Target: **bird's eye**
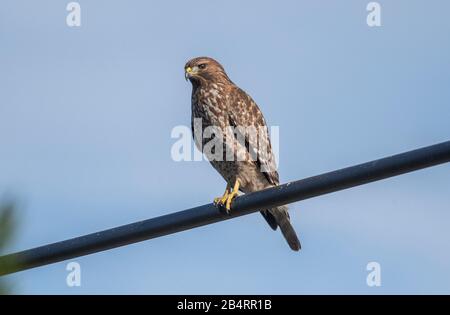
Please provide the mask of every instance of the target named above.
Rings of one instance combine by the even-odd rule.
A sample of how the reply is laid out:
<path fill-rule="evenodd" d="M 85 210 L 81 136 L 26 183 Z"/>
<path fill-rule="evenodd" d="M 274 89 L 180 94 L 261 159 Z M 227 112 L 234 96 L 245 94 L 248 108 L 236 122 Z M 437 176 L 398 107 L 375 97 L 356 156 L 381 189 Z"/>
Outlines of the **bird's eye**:
<path fill-rule="evenodd" d="M 201 69 L 205 69 L 206 68 L 206 64 L 200 64 L 198 67 Z"/>

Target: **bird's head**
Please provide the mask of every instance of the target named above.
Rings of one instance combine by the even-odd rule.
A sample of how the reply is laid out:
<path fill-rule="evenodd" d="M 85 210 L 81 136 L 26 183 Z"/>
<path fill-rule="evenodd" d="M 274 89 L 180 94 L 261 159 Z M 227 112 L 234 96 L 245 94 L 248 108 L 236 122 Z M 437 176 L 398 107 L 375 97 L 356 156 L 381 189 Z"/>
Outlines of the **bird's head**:
<path fill-rule="evenodd" d="M 230 81 L 224 69 L 220 63 L 213 59 L 208 57 L 197 57 L 187 62 L 185 66 L 185 76 L 186 80 L 190 80 L 194 84 L 199 84 L 213 82 Z"/>

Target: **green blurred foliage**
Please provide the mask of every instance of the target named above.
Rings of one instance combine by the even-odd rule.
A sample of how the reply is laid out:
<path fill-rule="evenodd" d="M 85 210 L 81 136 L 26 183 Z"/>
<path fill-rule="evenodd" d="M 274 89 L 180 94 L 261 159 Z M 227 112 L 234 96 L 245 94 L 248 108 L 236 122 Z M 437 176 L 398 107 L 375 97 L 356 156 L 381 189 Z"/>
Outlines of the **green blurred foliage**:
<path fill-rule="evenodd" d="M 15 211 L 16 205 L 12 202 L 5 202 L 0 205 L 0 255 L 5 254 L 5 250 L 7 246 L 12 240 L 14 233 L 15 225 L 16 227 L 15 220 Z M 0 276 L 0 295 L 11 294 L 11 289 L 7 282 Z M 5 266 L 0 265 L 0 269 Z"/>

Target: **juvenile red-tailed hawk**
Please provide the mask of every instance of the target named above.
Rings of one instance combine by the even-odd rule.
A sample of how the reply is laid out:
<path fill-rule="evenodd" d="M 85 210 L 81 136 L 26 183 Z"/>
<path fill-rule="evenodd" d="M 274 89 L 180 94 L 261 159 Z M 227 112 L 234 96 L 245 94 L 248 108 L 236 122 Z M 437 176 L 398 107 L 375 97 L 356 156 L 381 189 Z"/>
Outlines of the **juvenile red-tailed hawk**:
<path fill-rule="evenodd" d="M 185 76 L 192 84 L 192 129 L 195 142 L 200 151 L 204 152 L 211 164 L 222 176 L 227 181 L 227 186 L 223 196 L 215 199 L 215 203 L 230 211 L 232 199 L 240 192 L 248 193 L 275 186 L 279 184 L 279 176 L 276 168 L 266 124 L 262 113 L 252 98 L 232 82 L 227 75 L 223 67 L 214 59 L 206 57 L 198 57 L 187 62 L 185 66 Z M 287 205 L 263 210 L 260 212 L 274 231 L 279 226 L 291 249 L 297 251 L 302 247 L 290 222 Z M 211 138 L 220 141 L 219 151 L 217 145 L 206 154 L 204 149 L 210 145 Z M 203 134 L 198 135 L 195 131 L 198 124 Z M 204 137 L 208 133 L 210 138 Z"/>

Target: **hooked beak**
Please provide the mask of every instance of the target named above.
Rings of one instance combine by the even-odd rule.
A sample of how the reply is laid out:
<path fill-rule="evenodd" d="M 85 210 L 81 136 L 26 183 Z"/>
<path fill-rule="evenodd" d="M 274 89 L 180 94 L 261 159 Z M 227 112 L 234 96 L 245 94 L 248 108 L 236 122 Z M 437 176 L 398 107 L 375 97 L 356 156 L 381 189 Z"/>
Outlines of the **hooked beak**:
<path fill-rule="evenodd" d="M 186 82 L 190 77 L 192 72 L 193 71 L 191 67 L 187 67 L 186 69 L 185 67 L 185 78 Z"/>

